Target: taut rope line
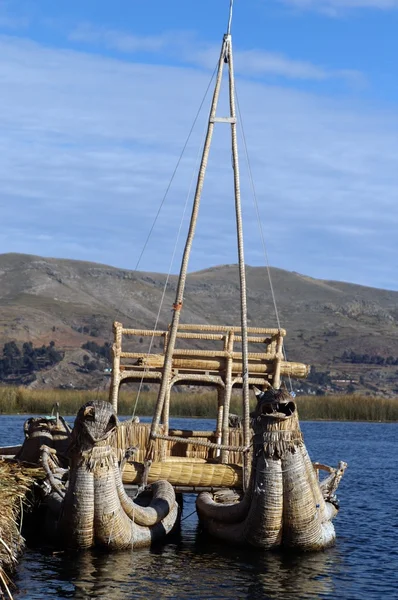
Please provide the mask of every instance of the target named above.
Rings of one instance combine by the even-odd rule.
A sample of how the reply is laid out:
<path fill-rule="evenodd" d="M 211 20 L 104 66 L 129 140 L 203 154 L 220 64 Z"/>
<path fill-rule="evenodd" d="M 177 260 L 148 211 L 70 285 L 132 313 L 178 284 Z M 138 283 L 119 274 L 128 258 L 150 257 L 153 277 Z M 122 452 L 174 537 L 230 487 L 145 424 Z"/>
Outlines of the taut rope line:
<path fill-rule="evenodd" d="M 240 126 L 248 171 L 249 175 L 250 184 L 252 191 L 253 198 L 262 244 L 265 261 L 270 288 L 277 324 L 278 329 L 281 329 L 280 319 L 271 275 L 271 271 L 269 259 L 265 241 L 264 231 L 262 225 L 258 202 L 250 160 L 248 150 L 245 132 L 240 107 L 239 98 L 235 87 L 236 101 L 238 110 Z M 284 342 L 282 342 L 282 350 L 285 362 L 287 360 L 287 356 Z M 293 389 L 290 374 L 288 375 L 290 391 Z"/>
<path fill-rule="evenodd" d="M 147 357 L 150 357 L 151 351 L 159 321 L 161 312 L 164 302 L 166 292 L 172 269 L 176 253 L 185 216 L 189 198 L 191 194 L 192 187 L 200 156 L 200 148 L 199 150 L 193 171 L 189 188 L 185 202 L 182 216 L 177 234 L 172 256 L 170 261 L 169 270 L 164 285 L 160 304 L 154 326 L 147 353 Z M 140 382 L 132 415 L 134 418 L 136 410 L 142 387 L 145 373 L 149 370 L 149 366 L 146 366 L 142 376 Z M 206 94 L 207 95 L 208 88 L 207 87 Z"/>

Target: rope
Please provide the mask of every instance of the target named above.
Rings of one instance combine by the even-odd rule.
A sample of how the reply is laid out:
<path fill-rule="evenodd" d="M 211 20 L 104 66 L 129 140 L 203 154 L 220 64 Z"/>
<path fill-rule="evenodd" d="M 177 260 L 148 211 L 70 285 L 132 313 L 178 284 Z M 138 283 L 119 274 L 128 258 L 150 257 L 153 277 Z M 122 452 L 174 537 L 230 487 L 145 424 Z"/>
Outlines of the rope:
<path fill-rule="evenodd" d="M 154 229 L 173 182 L 188 144 L 201 111 L 215 75 L 217 67 L 217 65 L 213 71 L 198 109 L 178 159 L 156 214 L 147 236 L 132 273 L 135 273 L 138 269 Z M 126 289 L 120 300 L 118 308 L 114 320 L 118 320 L 119 316 L 122 312 L 122 307 L 126 297 L 128 290 Z M 101 383 L 99 383 L 97 387 L 97 399 L 98 399 Z M 105 377 L 103 380 L 105 389 Z M 151 346 L 153 342 L 153 338 L 151 342 Z M 142 383 L 141 381 L 140 388 Z"/>
<path fill-rule="evenodd" d="M 278 329 L 281 330 L 281 326 L 274 288 L 272 281 L 270 264 L 265 242 L 265 238 L 261 220 L 257 196 L 248 150 L 246 137 L 243 124 L 238 94 L 235 86 L 235 91 L 241 132 L 243 141 L 245 155 L 249 176 L 250 184 L 252 191 L 253 198 L 262 244 L 267 272 L 271 293 Z M 282 350 L 285 362 L 287 360 L 287 356 L 284 343 L 282 340 Z M 292 383 L 290 373 L 288 376 L 290 391 L 292 391 Z"/>
<path fill-rule="evenodd" d="M 201 111 L 215 74 L 217 66 L 215 68 L 212 74 L 204 95 L 198 109 L 193 122 L 174 169 L 170 180 L 167 186 L 163 197 L 142 249 L 133 272 L 133 273 L 137 271 L 157 221 L 174 179 L 184 154 Z M 115 320 L 116 320 L 121 311 L 121 307 L 127 294 L 127 289 L 122 297 L 118 311 L 116 314 Z"/>
<path fill-rule="evenodd" d="M 146 357 L 150 357 L 151 352 L 155 336 L 155 332 L 157 329 L 160 318 L 161 311 L 164 303 L 165 296 L 173 265 L 177 249 L 188 204 L 189 197 L 190 197 L 195 174 L 197 171 L 197 165 L 199 161 L 200 153 L 200 146 L 195 163 L 188 192 L 186 198 L 182 215 L 170 263 L 168 272 L 163 289 L 161 300 L 155 322 Z M 144 374 L 148 372 L 150 366 L 147 366 L 143 372 L 140 382 L 132 415 L 134 418 L 139 398 L 142 390 Z M 181 310 L 182 306 L 182 302 L 179 305 L 175 304 L 173 306 L 174 310 Z M 206 96 L 211 83 L 214 77 L 215 70 L 214 69 L 211 80 L 207 88 L 205 96 Z M 201 108 L 202 107 L 203 103 L 202 101 Z"/>
<path fill-rule="evenodd" d="M 156 432 L 151 435 L 152 439 L 157 439 L 195 445 L 206 447 L 210 449 L 216 449 L 232 451 L 239 452 L 244 454 L 248 452 L 251 448 L 251 444 L 245 446 L 241 446 L 225 445 L 211 442 L 207 441 L 198 440 L 197 438 L 187 438 L 158 434 Z"/>
<path fill-rule="evenodd" d="M 190 517 L 196 513 L 196 509 L 194 510 L 188 515 L 181 519 L 180 522 L 182 522 L 186 520 L 186 519 Z"/>

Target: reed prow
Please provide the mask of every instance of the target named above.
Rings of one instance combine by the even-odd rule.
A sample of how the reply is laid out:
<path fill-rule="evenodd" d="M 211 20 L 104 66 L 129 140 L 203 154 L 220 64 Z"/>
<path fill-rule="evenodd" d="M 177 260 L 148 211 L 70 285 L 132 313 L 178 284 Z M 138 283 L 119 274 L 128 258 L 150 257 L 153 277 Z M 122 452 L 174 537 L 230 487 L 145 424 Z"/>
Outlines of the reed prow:
<path fill-rule="evenodd" d="M 78 412 L 73 430 L 69 455 L 70 462 L 69 469 L 65 474 L 54 468 L 52 458 L 54 451 L 46 446 L 42 447 L 42 461 L 47 474 L 47 482 L 50 492 L 47 503 L 57 522 L 55 530 L 56 542 L 63 546 L 82 549 L 97 546 L 105 547 L 112 550 L 145 547 L 167 535 L 177 522 L 179 511 L 173 488 L 166 480 L 158 481 L 151 486 L 152 498 L 147 506 L 141 506 L 127 495 L 123 486 L 119 464 L 110 440 L 119 422 L 109 402 L 93 401 L 84 405 Z"/>
<path fill-rule="evenodd" d="M 251 474 L 248 488 L 240 503 L 218 504 L 210 493 L 201 493 L 197 499 L 197 509 L 203 528 L 213 535 L 225 541 L 269 549 L 280 545 L 308 551 L 324 549 L 335 543 L 335 532 L 332 520 L 338 512 L 338 503 L 334 493 L 347 465 L 341 462 L 336 470 L 319 464 L 313 465 L 306 449 L 299 424 L 296 403 L 286 390 L 269 390 L 257 394 L 258 402 L 252 415 L 253 439 L 253 453 Z M 325 467 L 330 473 L 323 483 L 319 482 L 316 471 Z"/>

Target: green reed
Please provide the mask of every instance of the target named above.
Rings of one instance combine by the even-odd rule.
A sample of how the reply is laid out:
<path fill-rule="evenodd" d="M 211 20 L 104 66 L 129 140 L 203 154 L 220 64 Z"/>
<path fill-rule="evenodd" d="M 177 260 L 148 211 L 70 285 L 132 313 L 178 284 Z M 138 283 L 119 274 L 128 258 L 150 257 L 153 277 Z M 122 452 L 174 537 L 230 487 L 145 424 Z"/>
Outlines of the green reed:
<path fill-rule="evenodd" d="M 301 396 L 296 398 L 300 419 L 305 420 L 373 421 L 398 421 L 398 400 L 360 395 L 316 396 Z M 81 406 L 92 399 L 109 400 L 107 391 L 75 390 L 34 390 L 22 387 L 12 387 L 0 386 L 0 414 L 50 414 L 55 403 L 59 403 L 61 415 L 75 415 Z M 217 417 L 217 392 L 193 393 L 173 393 L 171 398 L 170 415 L 178 417 L 192 417 L 213 418 Z M 157 392 L 142 392 L 137 399 L 137 392 L 129 390 L 122 390 L 119 396 L 118 411 L 120 415 L 132 415 L 149 416 L 153 414 L 157 396 Z M 234 394 L 231 399 L 230 413 L 241 414 L 241 394 Z M 252 408 L 256 405 L 253 395 Z"/>
<path fill-rule="evenodd" d="M 356 421 L 398 421 L 398 399 L 394 398 L 388 398 L 351 394 L 345 395 L 323 396 L 303 396 L 297 398 L 297 402 L 299 414 L 302 420 L 321 420 Z"/>

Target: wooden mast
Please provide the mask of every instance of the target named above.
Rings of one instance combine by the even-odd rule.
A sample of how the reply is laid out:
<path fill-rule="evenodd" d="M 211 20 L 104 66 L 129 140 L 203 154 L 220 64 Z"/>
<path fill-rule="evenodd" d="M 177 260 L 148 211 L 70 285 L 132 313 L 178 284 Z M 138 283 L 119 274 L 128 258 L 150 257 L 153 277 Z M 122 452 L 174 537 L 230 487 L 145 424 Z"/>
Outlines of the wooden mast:
<path fill-rule="evenodd" d="M 243 446 L 248 446 L 250 441 L 248 365 L 246 287 L 240 190 L 239 165 L 237 142 L 237 124 L 235 104 L 235 91 L 232 46 L 231 29 L 233 5 L 233 0 L 230 0 L 230 7 L 227 33 L 224 35 L 219 59 L 215 86 L 210 111 L 206 136 L 197 181 L 188 234 L 183 254 L 173 311 L 163 369 L 163 374 L 151 427 L 151 440 L 155 439 L 159 426 L 162 413 L 168 414 L 169 393 L 172 368 L 172 361 L 183 302 L 186 279 L 191 249 L 196 227 L 205 175 L 208 161 L 214 127 L 216 123 L 230 124 L 233 162 L 235 202 L 239 266 L 240 286 L 242 350 L 243 406 Z M 217 110 L 222 80 L 224 64 L 228 64 L 229 76 L 229 95 L 230 117 L 217 117 Z M 225 402 L 222 419 L 224 433 L 228 427 L 228 410 L 229 402 Z M 248 472 L 247 455 L 244 453 L 244 484 L 248 481 Z M 147 461 L 151 460 L 152 449 L 150 445 L 147 455 Z M 222 439 L 223 445 L 227 443 L 227 439 Z M 226 461 L 225 449 L 223 463 Z"/>

